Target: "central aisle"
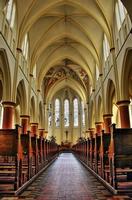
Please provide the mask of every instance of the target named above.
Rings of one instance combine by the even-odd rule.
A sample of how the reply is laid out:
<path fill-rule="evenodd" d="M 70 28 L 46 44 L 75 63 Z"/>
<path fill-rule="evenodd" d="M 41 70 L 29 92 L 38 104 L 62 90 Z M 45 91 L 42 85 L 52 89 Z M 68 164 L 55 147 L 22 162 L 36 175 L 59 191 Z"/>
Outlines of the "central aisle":
<path fill-rule="evenodd" d="M 102 184 L 98 182 L 94 176 L 75 158 L 73 154 L 69 153 L 64 153 L 59 156 L 59 157 L 38 179 L 27 188 L 27 190 L 22 193 L 19 197 L 19 199 L 34 200 L 88 200 L 95 200 L 100 199 L 98 200 L 121 199 L 119 200 L 126 199 L 130 199 L 128 198 L 117 198 L 119 197 L 114 198 L 108 190 L 106 190 Z"/>

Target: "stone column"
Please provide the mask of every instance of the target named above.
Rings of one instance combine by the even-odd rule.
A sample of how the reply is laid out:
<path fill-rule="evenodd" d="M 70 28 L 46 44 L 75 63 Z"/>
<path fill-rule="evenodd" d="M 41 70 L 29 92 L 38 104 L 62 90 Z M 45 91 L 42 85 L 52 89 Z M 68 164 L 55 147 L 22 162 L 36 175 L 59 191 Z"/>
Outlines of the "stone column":
<path fill-rule="evenodd" d="M 90 138 L 91 138 L 95 136 L 95 128 L 89 128 L 88 132 L 89 130 L 89 134 Z"/>
<path fill-rule="evenodd" d="M 39 135 L 38 133 L 39 137 L 45 138 L 44 137 L 44 129 L 38 129 Z"/>
<path fill-rule="evenodd" d="M 3 119 L 2 128 L 5 129 L 12 129 L 14 126 L 14 121 L 15 107 L 15 103 L 10 101 L 4 101 L 3 103 L 2 101 L 3 109 Z"/>
<path fill-rule="evenodd" d="M 31 136 L 37 135 L 38 137 L 38 123 L 32 123 L 30 124 L 31 128 Z"/>
<path fill-rule="evenodd" d="M 99 134 L 100 134 L 103 128 L 103 122 L 95 122 L 96 129 L 96 133 Z"/>
<path fill-rule="evenodd" d="M 44 132 L 44 138 L 47 139 L 48 133 L 48 131 L 46 129 Z"/>
<path fill-rule="evenodd" d="M 22 131 L 25 135 L 29 129 L 30 117 L 29 115 L 22 115 L 20 116 L 21 120 Z"/>
<path fill-rule="evenodd" d="M 105 133 L 110 133 L 110 126 L 112 123 L 112 116 L 114 115 L 110 114 L 105 114 L 103 115 L 104 123 L 104 129 Z"/>
<path fill-rule="evenodd" d="M 120 115 L 121 128 L 130 128 L 130 124 L 129 111 L 129 107 L 130 101 L 128 100 L 120 100 L 122 101 L 118 101 L 117 103 Z"/>

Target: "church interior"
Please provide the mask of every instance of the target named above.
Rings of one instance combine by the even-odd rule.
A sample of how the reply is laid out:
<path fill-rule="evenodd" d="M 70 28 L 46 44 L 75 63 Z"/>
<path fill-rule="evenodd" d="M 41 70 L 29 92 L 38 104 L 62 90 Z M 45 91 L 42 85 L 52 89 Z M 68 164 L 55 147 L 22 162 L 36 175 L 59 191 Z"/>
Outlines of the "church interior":
<path fill-rule="evenodd" d="M 127 200 L 132 199 L 132 4 L 131 0 L 10 0 L 0 0 L 0 200 L 76 200 Z"/>

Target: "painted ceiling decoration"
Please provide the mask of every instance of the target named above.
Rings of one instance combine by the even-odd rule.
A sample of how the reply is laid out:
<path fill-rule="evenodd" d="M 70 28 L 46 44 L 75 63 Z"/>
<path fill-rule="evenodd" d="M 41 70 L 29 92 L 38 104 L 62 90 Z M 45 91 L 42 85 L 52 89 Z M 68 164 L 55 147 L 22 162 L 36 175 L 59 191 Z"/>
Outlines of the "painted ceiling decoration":
<path fill-rule="evenodd" d="M 18 10 L 17 23 L 19 31 L 18 40 L 18 48 L 21 48 L 25 34 L 28 34 L 30 50 L 29 61 L 30 72 L 32 75 L 35 66 L 36 66 L 37 84 L 38 89 L 44 90 L 46 95 L 55 84 L 60 84 L 61 80 L 64 84 L 64 80 L 70 73 L 70 79 L 76 82 L 78 89 L 83 88 L 85 95 L 88 96 L 88 88 L 91 84 L 94 89 L 95 75 L 96 64 L 99 69 L 99 73 L 102 74 L 102 57 L 103 52 L 102 50 L 104 33 L 106 35 L 110 45 L 110 47 L 113 47 L 113 37 L 112 33 L 113 15 L 116 0 L 63 0 L 16 0 Z M 45 84 L 46 88 L 42 85 Z"/>

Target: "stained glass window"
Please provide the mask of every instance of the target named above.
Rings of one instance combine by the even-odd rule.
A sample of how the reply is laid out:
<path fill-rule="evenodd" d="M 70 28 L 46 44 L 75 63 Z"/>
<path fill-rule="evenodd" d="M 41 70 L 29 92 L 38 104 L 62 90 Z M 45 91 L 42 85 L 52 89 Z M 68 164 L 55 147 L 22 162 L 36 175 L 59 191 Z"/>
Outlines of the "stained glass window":
<path fill-rule="evenodd" d="M 69 100 L 67 99 L 65 99 L 64 104 L 64 126 L 67 127 L 69 126 Z"/>
<path fill-rule="evenodd" d="M 29 46 L 28 38 L 27 34 L 26 34 L 23 41 L 22 46 L 23 55 L 27 61 L 28 56 L 28 52 Z"/>
<path fill-rule="evenodd" d="M 116 4 L 115 10 L 116 12 L 116 19 L 118 31 L 120 29 L 123 22 L 125 18 L 127 12 L 125 8 L 120 0 L 118 0 Z"/>
<path fill-rule="evenodd" d="M 81 102 L 82 108 L 82 125 L 85 126 L 85 113 L 84 106 L 84 102 L 83 101 Z"/>
<path fill-rule="evenodd" d="M 13 3 L 13 0 L 9 0 L 7 7 L 7 10 L 6 17 L 9 23 L 11 28 L 13 28 L 15 19 L 15 15 L 16 11 L 15 3 Z"/>
<path fill-rule="evenodd" d="M 78 126 L 78 101 L 76 97 L 73 102 L 74 112 L 74 126 Z"/>
<path fill-rule="evenodd" d="M 132 129 L 132 99 L 130 99 L 129 110 L 130 121 L 130 125 Z"/>
<path fill-rule="evenodd" d="M 55 123 L 56 127 L 59 127 L 60 125 L 60 101 L 61 100 L 57 99 L 55 101 Z"/>
<path fill-rule="evenodd" d="M 109 55 L 110 51 L 109 43 L 107 38 L 105 34 L 104 35 L 103 46 L 104 60 L 106 61 Z"/>

